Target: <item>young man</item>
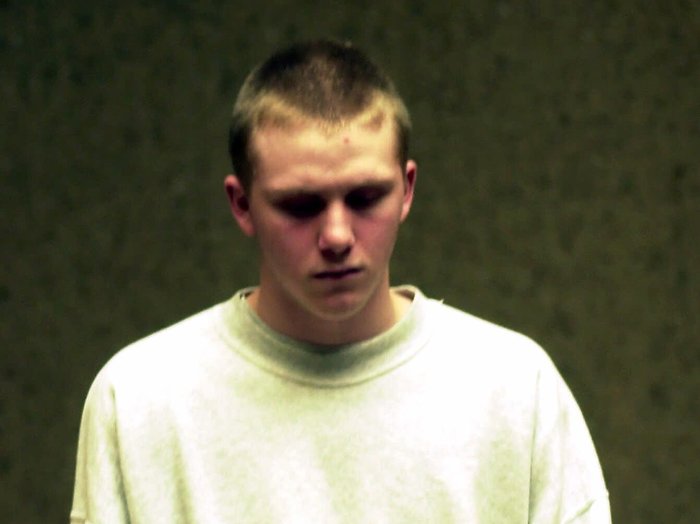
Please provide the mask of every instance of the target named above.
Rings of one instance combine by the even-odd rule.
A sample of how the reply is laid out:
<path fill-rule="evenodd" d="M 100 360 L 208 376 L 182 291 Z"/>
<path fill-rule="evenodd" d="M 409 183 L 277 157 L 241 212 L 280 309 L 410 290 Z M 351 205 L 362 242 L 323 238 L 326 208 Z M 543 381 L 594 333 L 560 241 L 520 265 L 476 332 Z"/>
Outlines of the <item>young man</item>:
<path fill-rule="evenodd" d="M 243 233 L 255 238 L 260 252 L 260 285 L 237 292 L 231 299 L 119 351 L 98 375 L 89 393 L 82 420 L 72 518 L 75 523 L 295 522 L 312 523 L 406 522 L 473 523 L 609 523 L 607 494 L 598 460 L 581 412 L 544 350 L 529 339 L 427 298 L 414 286 L 390 287 L 388 267 L 398 228 L 411 210 L 417 167 L 408 157 L 409 116 L 390 81 L 365 55 L 350 45 L 321 41 L 296 45 L 271 57 L 248 76 L 235 105 L 229 143 L 235 172 L 224 179 L 231 210 Z"/>

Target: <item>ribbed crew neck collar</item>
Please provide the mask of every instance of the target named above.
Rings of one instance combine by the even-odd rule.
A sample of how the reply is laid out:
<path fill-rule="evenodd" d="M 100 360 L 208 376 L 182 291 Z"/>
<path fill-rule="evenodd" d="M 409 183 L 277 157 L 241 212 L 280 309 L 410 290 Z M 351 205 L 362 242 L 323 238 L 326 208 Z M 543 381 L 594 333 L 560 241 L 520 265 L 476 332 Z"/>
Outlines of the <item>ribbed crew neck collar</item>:
<path fill-rule="evenodd" d="M 406 362 L 424 346 L 429 336 L 426 319 L 428 301 L 418 289 L 412 286 L 403 286 L 394 289 L 413 299 L 410 307 L 401 319 L 387 331 L 367 340 L 356 343 L 334 346 L 324 346 L 295 340 L 273 330 L 261 320 L 248 304 L 246 297 L 254 288 L 247 288 L 239 291 L 224 305 L 223 312 L 222 335 L 233 350 L 261 369 L 292 381 L 323 387 L 342 387 L 364 382 L 388 372 Z"/>

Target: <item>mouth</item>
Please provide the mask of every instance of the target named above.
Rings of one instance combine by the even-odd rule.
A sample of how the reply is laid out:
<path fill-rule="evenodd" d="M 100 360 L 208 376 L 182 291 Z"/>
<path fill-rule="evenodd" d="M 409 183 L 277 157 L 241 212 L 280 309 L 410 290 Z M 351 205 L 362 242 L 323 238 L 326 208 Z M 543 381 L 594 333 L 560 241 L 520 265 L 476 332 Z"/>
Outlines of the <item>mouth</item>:
<path fill-rule="evenodd" d="M 358 268 L 340 268 L 340 269 L 324 271 L 316 273 L 313 277 L 320 280 L 340 280 L 352 277 L 352 276 L 360 273 L 362 269 Z"/>

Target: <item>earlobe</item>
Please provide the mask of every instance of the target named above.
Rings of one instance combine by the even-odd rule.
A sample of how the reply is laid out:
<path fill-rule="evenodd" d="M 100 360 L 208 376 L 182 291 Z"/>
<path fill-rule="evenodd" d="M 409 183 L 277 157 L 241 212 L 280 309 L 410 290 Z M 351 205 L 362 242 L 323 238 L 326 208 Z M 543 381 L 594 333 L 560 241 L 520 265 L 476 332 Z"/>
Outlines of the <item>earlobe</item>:
<path fill-rule="evenodd" d="M 244 234 L 248 236 L 254 236 L 255 231 L 250 212 L 250 206 L 249 199 L 239 179 L 234 175 L 228 175 L 224 181 L 224 185 L 232 214 Z"/>

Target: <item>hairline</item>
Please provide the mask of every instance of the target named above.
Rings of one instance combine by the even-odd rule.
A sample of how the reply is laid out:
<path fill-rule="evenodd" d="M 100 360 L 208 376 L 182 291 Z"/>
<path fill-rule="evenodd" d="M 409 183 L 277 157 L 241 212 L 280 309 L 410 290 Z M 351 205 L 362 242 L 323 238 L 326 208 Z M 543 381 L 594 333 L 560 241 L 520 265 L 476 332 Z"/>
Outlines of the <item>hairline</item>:
<path fill-rule="evenodd" d="M 396 160 L 403 172 L 405 168 L 404 163 L 408 160 L 401 134 L 410 132 L 410 115 L 401 100 L 377 89 L 368 104 L 354 114 L 329 119 L 310 114 L 290 103 L 275 92 L 265 91 L 259 94 L 243 108 L 238 106 L 237 110 L 250 114 L 250 127 L 248 132 L 247 147 L 248 167 L 250 172 L 246 174 L 234 173 L 246 189 L 250 188 L 255 178 L 259 152 L 254 147 L 254 135 L 264 129 L 292 129 L 297 126 L 312 126 L 326 134 L 330 135 L 357 124 L 370 128 L 378 128 L 386 123 L 387 117 L 393 127 L 394 144 Z"/>

